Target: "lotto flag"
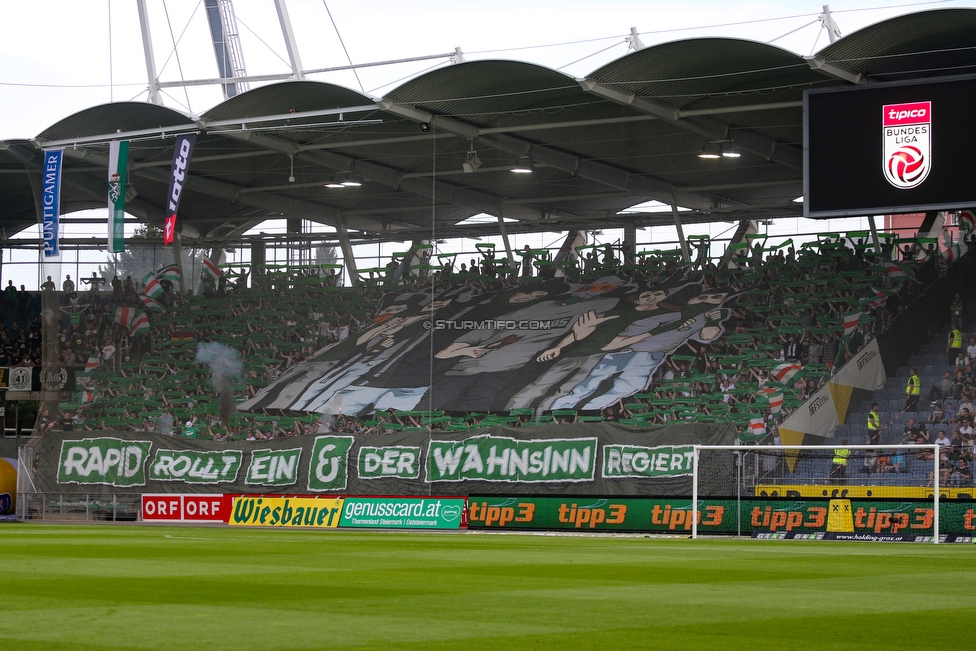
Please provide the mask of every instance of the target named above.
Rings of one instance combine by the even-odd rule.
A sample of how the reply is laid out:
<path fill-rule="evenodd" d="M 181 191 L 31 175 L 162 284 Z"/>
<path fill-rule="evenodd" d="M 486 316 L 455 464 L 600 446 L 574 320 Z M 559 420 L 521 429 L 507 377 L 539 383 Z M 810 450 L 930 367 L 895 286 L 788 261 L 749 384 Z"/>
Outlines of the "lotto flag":
<path fill-rule="evenodd" d="M 167 246 L 173 243 L 176 231 L 177 214 L 182 193 L 184 189 L 196 136 L 194 133 L 176 136 L 173 162 L 169 182 L 166 217 L 164 223 L 164 245 Z"/>

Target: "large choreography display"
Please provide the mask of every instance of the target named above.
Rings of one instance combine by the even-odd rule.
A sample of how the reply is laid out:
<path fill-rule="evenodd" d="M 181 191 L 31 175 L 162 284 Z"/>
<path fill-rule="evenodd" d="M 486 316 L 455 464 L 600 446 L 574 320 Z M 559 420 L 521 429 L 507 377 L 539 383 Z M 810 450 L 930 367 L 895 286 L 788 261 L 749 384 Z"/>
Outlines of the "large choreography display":
<path fill-rule="evenodd" d="M 377 410 L 429 408 L 453 411 L 509 410 L 515 408 L 596 410 L 648 388 L 651 376 L 665 358 L 689 340 L 706 343 L 719 336 L 731 310 L 723 307 L 731 294 L 707 288 L 698 275 L 678 274 L 656 285 L 607 277 L 585 285 L 559 279 L 485 294 L 468 285 L 442 290 L 426 288 L 388 296 L 371 324 L 284 373 L 278 380 L 238 407 L 242 411 L 269 409 L 355 414 Z"/>

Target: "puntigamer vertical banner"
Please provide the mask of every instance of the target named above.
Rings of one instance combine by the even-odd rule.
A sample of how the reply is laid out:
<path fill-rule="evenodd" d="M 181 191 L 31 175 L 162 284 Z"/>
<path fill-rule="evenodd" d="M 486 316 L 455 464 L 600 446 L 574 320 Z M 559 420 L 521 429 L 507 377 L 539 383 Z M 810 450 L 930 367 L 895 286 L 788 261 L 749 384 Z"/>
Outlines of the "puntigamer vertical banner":
<path fill-rule="evenodd" d="M 55 257 L 59 255 L 59 238 L 60 194 L 63 155 L 63 148 L 54 150 L 45 150 L 43 154 L 42 191 L 41 195 L 42 211 L 43 245 L 45 257 Z"/>

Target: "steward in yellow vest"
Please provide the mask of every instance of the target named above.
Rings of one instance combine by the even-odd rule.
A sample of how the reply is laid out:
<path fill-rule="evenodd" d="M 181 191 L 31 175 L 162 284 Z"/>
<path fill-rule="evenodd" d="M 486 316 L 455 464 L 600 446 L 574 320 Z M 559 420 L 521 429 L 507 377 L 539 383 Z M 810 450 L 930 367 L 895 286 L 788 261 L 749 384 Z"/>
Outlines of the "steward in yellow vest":
<path fill-rule="evenodd" d="M 949 366 L 953 366 L 958 356 L 962 351 L 963 347 L 963 334 L 955 325 L 948 335 L 948 341 L 946 350 L 947 356 L 947 362 Z"/>
<path fill-rule="evenodd" d="M 872 445 L 880 444 L 880 420 L 877 403 L 873 403 L 870 411 L 867 417 L 867 427 L 869 439 L 868 443 Z"/>
<path fill-rule="evenodd" d="M 828 478 L 830 483 L 842 483 L 846 482 L 846 467 L 851 451 L 845 447 L 841 447 L 834 450 L 833 464 Z M 844 438 L 843 445 L 848 445 L 849 441 Z"/>
<path fill-rule="evenodd" d="M 921 387 L 921 382 L 916 368 L 911 368 L 911 374 L 906 387 L 906 403 L 904 411 L 918 411 L 918 405 Z"/>

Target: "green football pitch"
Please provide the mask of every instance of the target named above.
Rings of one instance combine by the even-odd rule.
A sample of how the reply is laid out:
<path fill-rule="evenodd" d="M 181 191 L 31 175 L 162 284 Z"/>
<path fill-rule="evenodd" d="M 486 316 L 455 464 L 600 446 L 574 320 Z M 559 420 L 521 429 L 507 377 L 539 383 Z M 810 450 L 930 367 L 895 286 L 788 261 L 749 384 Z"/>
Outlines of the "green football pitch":
<path fill-rule="evenodd" d="M 973 649 L 976 612 L 976 545 L 956 545 L 789 542 L 784 541 L 656 539 L 633 536 L 572 536 L 493 534 L 404 534 L 288 531 L 229 528 L 0 524 L 0 554 L 3 609 L 0 618 L 0 649 L 74 650 L 117 649 L 285 650 L 290 649 L 804 649 Z"/>

